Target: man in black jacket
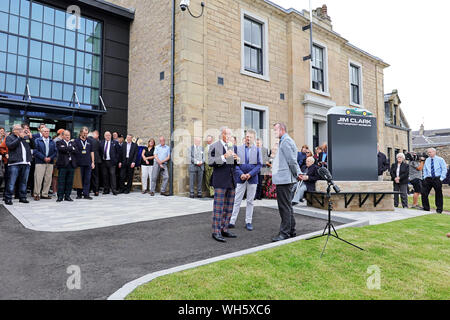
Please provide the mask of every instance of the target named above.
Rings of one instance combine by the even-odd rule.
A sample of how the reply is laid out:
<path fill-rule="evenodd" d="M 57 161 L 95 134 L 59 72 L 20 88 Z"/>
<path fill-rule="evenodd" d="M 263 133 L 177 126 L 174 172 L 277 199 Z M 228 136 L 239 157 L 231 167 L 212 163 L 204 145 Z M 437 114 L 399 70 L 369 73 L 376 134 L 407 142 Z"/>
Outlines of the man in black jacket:
<path fill-rule="evenodd" d="M 409 169 L 409 165 L 405 163 L 405 155 L 402 153 L 398 153 L 396 157 L 397 162 L 392 165 L 390 172 L 391 177 L 394 184 L 394 191 L 401 191 L 401 196 L 402 204 L 403 208 L 408 208 L 408 197 L 407 193 L 408 191 Z M 394 206 L 397 207 L 399 206 L 398 194 L 394 194 Z"/>
<path fill-rule="evenodd" d="M 8 148 L 9 153 L 8 168 L 8 180 L 6 185 L 5 200 L 5 205 L 12 205 L 12 199 L 14 191 L 14 187 L 17 180 L 19 181 L 19 194 L 21 203 L 30 203 L 27 199 L 27 185 L 29 173 L 31 165 L 31 150 L 30 143 L 26 142 L 31 138 L 25 134 L 24 130 L 21 125 L 14 125 L 12 132 L 6 139 L 6 145 Z"/>
<path fill-rule="evenodd" d="M 88 127 L 83 127 L 80 131 L 79 138 L 75 139 L 74 144 L 77 151 L 75 155 L 77 164 L 80 168 L 80 172 L 82 180 L 83 189 L 77 189 L 77 199 L 81 199 L 84 195 L 84 199 L 90 200 L 94 199 L 89 195 L 90 189 L 91 172 L 95 167 L 95 161 L 91 143 L 87 139 L 89 131 Z"/>
<path fill-rule="evenodd" d="M 383 175 L 385 171 L 389 170 L 389 161 L 388 161 L 386 156 L 384 153 L 380 152 L 380 148 L 378 143 L 377 147 L 378 153 L 378 181 L 383 181 Z"/>
<path fill-rule="evenodd" d="M 75 168 L 77 167 L 76 162 L 76 153 L 77 151 L 75 147 L 74 142 L 70 141 L 71 135 L 70 131 L 65 130 L 63 134 L 63 140 L 59 140 L 56 144 L 58 154 L 56 164 L 57 169 L 58 167 L 58 188 L 57 195 L 58 197 L 57 202 L 62 202 L 64 197 L 64 201 L 73 201 L 70 196 L 73 188 L 74 172 Z"/>
<path fill-rule="evenodd" d="M 94 196 L 98 196 L 99 194 L 99 189 L 101 169 L 102 158 L 100 156 L 100 148 L 99 133 L 96 129 L 92 133 L 92 135 L 88 137 L 88 141 L 91 143 L 92 147 L 92 151 L 94 154 L 95 163 L 95 167 L 96 168 L 92 169 L 91 176 L 91 188 L 94 194 Z"/>
<path fill-rule="evenodd" d="M 133 137 L 131 134 L 128 134 L 125 142 L 123 143 L 121 152 L 119 165 L 120 171 L 120 192 L 127 194 L 131 192 L 133 180 L 135 164 L 138 152 L 138 148 L 137 144 L 132 141 Z M 126 186 L 124 185 L 126 180 Z"/>
<path fill-rule="evenodd" d="M 104 135 L 105 139 L 101 142 L 100 147 L 100 155 L 102 159 L 102 164 L 103 190 L 103 194 L 109 194 L 110 190 L 112 191 L 113 195 L 117 195 L 116 169 L 119 159 L 121 149 L 116 141 L 112 139 L 111 133 L 108 130 Z"/>

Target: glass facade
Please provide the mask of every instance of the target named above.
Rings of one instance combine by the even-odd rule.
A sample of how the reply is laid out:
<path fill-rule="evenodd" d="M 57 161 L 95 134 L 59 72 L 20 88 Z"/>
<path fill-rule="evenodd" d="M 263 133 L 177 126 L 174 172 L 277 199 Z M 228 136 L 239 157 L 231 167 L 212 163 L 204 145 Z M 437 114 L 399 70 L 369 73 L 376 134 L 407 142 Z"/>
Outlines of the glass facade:
<path fill-rule="evenodd" d="M 70 24 L 71 16 L 64 11 L 32 0 L 0 0 L 0 95 L 18 99 L 22 99 L 28 83 L 33 101 L 68 106 L 73 99 L 75 92 L 81 107 L 88 109 L 99 109 L 99 98 L 101 87 L 102 43 L 102 23 L 98 21 L 84 17 L 80 17 L 78 28 L 72 28 Z"/>

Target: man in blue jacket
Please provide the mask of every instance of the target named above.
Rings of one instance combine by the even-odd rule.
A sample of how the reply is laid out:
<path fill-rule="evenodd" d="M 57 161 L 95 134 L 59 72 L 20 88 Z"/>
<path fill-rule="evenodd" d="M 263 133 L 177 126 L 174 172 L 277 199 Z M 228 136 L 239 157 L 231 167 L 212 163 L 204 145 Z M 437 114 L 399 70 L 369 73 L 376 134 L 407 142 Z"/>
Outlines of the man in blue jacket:
<path fill-rule="evenodd" d="M 252 232 L 253 228 L 252 222 L 253 210 L 253 204 L 258 184 L 258 178 L 262 165 L 262 160 L 259 148 L 254 144 L 256 133 L 254 130 L 248 130 L 246 134 L 245 144 L 235 148 L 235 151 L 241 161 L 235 168 L 235 180 L 237 183 L 235 194 L 235 198 L 232 216 L 230 221 L 229 228 L 234 228 L 240 210 L 240 206 L 244 196 L 245 192 L 247 192 L 246 221 L 246 229 Z"/>
<path fill-rule="evenodd" d="M 38 201 L 41 199 L 50 199 L 52 198 L 48 195 L 52 180 L 53 168 L 54 161 L 57 155 L 56 146 L 53 140 L 49 137 L 50 133 L 49 129 L 45 127 L 41 129 L 42 137 L 36 139 L 35 144 L 36 148 L 34 152 L 35 163 L 34 184 L 34 200 Z"/>

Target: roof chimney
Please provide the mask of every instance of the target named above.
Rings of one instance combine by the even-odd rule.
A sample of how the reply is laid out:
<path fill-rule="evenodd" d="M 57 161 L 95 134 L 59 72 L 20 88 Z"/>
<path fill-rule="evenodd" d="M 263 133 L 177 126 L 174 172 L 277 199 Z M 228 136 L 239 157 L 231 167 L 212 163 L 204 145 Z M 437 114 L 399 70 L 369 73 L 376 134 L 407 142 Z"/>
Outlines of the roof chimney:
<path fill-rule="evenodd" d="M 424 135 L 424 130 L 425 132 L 424 128 L 424 124 L 421 124 L 419 132 L 419 135 L 422 136 Z"/>
<path fill-rule="evenodd" d="M 321 6 L 323 7 L 319 7 L 314 10 L 313 9 L 313 14 L 314 14 L 319 18 L 331 22 L 331 19 L 329 15 L 328 16 L 328 12 L 327 5 L 325 4 Z"/>
<path fill-rule="evenodd" d="M 327 5 L 325 4 L 323 4 L 322 9 L 322 13 L 324 16 L 328 16 L 327 9 Z"/>

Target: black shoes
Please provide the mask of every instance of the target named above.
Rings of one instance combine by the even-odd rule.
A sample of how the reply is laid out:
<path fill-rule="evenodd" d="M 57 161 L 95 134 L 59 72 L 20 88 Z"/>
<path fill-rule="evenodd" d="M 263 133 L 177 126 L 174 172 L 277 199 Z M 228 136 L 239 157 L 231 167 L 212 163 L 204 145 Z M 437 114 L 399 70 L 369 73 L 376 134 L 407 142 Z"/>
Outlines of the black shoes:
<path fill-rule="evenodd" d="M 195 198 L 194 195 L 191 194 L 189 197 L 192 199 Z"/>
<path fill-rule="evenodd" d="M 116 191 L 112 191 L 113 195 L 116 196 L 118 195 L 118 192 Z"/>
<path fill-rule="evenodd" d="M 13 204 L 12 200 L 5 200 L 5 204 L 8 205 L 13 205 Z"/>
<path fill-rule="evenodd" d="M 55 201 L 58 202 L 62 202 L 64 200 L 61 198 L 59 198 Z"/>
<path fill-rule="evenodd" d="M 19 202 L 22 203 L 28 204 L 30 202 L 26 199 L 20 199 Z"/>
<path fill-rule="evenodd" d="M 223 237 L 228 238 L 236 238 L 238 237 L 234 234 L 230 232 L 226 232 L 222 231 L 221 234 Z"/>
<path fill-rule="evenodd" d="M 69 197 L 65 197 L 64 200 L 66 201 L 73 202 L 74 200 L 73 199 Z"/>
<path fill-rule="evenodd" d="M 289 239 L 289 237 L 285 237 L 280 234 L 281 235 L 279 235 L 276 237 L 272 238 L 272 242 L 276 242 L 283 241 Z"/>
<path fill-rule="evenodd" d="M 228 227 L 228 229 L 234 229 L 235 227 L 235 225 L 233 224 L 229 224 Z"/>
<path fill-rule="evenodd" d="M 214 239 L 219 242 L 225 243 L 226 241 L 222 236 L 214 233 L 212 235 L 213 239 Z"/>
<path fill-rule="evenodd" d="M 93 200 L 93 198 L 89 196 L 84 196 L 84 199 L 91 200 Z"/>

